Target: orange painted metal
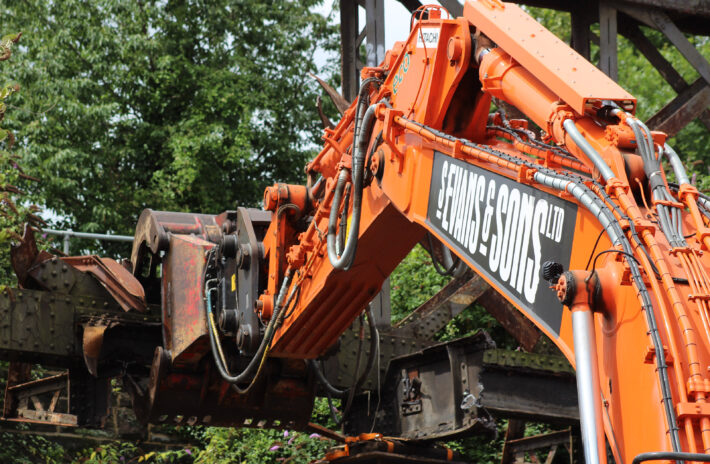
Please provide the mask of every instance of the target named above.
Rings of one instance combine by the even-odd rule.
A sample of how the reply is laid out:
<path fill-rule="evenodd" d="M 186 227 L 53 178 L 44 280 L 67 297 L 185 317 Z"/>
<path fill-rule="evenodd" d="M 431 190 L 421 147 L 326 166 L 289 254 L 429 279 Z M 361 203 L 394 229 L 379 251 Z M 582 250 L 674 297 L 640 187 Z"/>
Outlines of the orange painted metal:
<path fill-rule="evenodd" d="M 464 17 L 478 28 L 516 61 L 542 82 L 580 115 L 585 113 L 590 106 L 600 106 L 602 100 L 611 100 L 616 102 L 627 111 L 634 112 L 636 104 L 636 99 L 584 58 L 536 21 L 521 8 L 511 3 L 505 3 L 500 6 L 493 6 L 488 2 L 472 0 L 465 2 Z"/>
<path fill-rule="evenodd" d="M 321 179 L 294 197 L 278 185 L 265 191 L 265 206 L 276 213 L 264 240 L 265 272 L 269 279 L 261 301 L 273 301 L 288 267 L 294 270 L 291 288 L 296 296 L 273 340 L 270 355 L 283 358 L 316 358 L 324 354 L 376 294 L 385 278 L 427 232 L 440 240 L 550 337 L 572 364 L 575 360 L 570 307 L 551 308 L 556 318 L 552 323 L 524 301 L 512 271 L 491 270 L 491 256 L 468 251 L 454 237 L 464 237 L 473 218 L 454 214 L 450 233 L 433 224 L 430 207 L 440 193 L 432 187 L 440 182 L 444 198 L 452 197 L 446 188 L 459 189 L 447 175 L 448 188 L 439 178 L 442 161 L 458 173 L 485 178 L 489 197 L 490 219 L 517 228 L 532 216 L 521 204 L 523 194 L 546 216 L 550 204 L 569 215 L 564 240 L 569 243 L 568 269 L 595 273 L 600 284 L 593 315 L 599 385 L 594 386 L 602 397 L 602 416 L 606 437 L 617 462 L 629 462 L 640 452 L 671 450 L 670 429 L 678 427 L 682 451 L 710 452 L 710 275 L 710 230 L 696 202 L 700 192 L 684 185 L 673 201 L 652 199 L 635 149 L 634 137 L 625 114 L 611 125 L 594 116 L 604 99 L 614 101 L 633 114 L 636 100 L 512 3 L 468 0 L 462 19 L 443 19 L 435 15 L 414 23 L 407 41 L 396 44 L 379 67 L 363 69 L 363 76 L 382 80 L 366 90 L 376 117 L 368 142 L 358 247 L 350 270 L 335 270 L 328 259 L 326 239 L 331 208 L 351 221 L 352 204 L 332 205 L 339 170 L 353 168 L 356 102 L 352 104 L 334 130 L 325 130 L 323 150 L 306 166 L 309 179 Z M 617 221 L 632 248 L 633 258 L 625 256 L 610 242 L 599 219 L 567 191 L 554 190 L 535 181 L 542 168 L 580 179 Z M 501 117 L 487 117 L 493 96 L 512 104 L 545 131 L 545 139 L 567 149 L 569 156 L 533 140 L 514 137 L 515 130 L 524 131 L 524 123 L 501 129 Z M 655 222 L 655 208 L 661 204 L 678 209 L 688 247 L 673 248 Z M 521 266 L 520 277 L 535 290 L 547 285 L 539 276 L 543 256 L 514 246 L 508 253 Z M 650 296 L 664 354 L 657 353 L 651 340 L 647 316 L 639 300 L 639 282 L 631 278 L 629 262 L 637 262 Z M 591 159 L 575 144 L 561 124 L 569 118 L 615 174 L 602 182 Z M 670 396 L 678 423 L 667 423 L 655 356 L 667 359 Z M 550 220 L 531 229 L 531 243 L 554 230 Z M 500 225 L 496 229 L 498 242 L 515 243 Z M 664 134 L 652 134 L 656 145 L 664 142 Z M 461 196 L 457 212 L 472 201 Z"/>

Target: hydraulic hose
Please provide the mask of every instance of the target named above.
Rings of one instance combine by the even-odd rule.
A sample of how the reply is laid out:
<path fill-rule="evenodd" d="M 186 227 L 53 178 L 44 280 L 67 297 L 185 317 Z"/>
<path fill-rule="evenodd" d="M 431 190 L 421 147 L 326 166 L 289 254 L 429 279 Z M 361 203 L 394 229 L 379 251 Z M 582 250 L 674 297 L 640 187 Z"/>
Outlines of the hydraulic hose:
<path fill-rule="evenodd" d="M 674 200 L 667 188 L 663 175 L 660 156 L 656 156 L 653 139 L 649 129 L 643 122 L 631 116 L 627 115 L 624 120 L 634 133 L 637 143 L 637 150 L 641 157 L 643 162 L 644 171 L 649 182 L 653 200 L 671 203 Z M 688 245 L 683 236 L 681 215 L 678 209 L 661 203 L 655 205 L 658 221 L 662 232 L 673 247 L 684 247 Z M 678 177 L 686 179 L 685 171 L 676 154 L 676 165 L 673 165 L 672 155 L 668 152 L 668 157 Z M 615 115 L 619 114 L 621 110 L 615 110 Z"/>
<path fill-rule="evenodd" d="M 477 144 L 468 140 L 451 136 L 451 135 L 400 116 L 396 122 L 406 129 L 410 130 L 429 140 L 434 140 L 452 147 L 458 142 L 462 147 L 462 151 L 480 160 L 496 163 L 501 166 L 511 165 L 526 166 L 535 171 L 534 179 L 544 185 L 563 190 L 570 189 L 585 200 L 581 203 L 595 215 L 610 236 L 612 243 L 620 243 L 625 253 L 632 255 L 631 246 L 611 211 L 601 199 L 583 183 L 582 179 L 572 175 L 559 173 L 551 169 L 540 166 L 484 145 Z M 646 317 L 649 335 L 657 352 L 662 353 L 663 348 L 649 292 L 644 282 L 637 262 L 632 259 L 626 259 L 630 267 L 632 280 L 637 290 Z M 680 441 L 668 374 L 668 367 L 663 356 L 655 356 L 657 373 L 661 389 L 663 403 L 670 434 L 671 444 L 674 451 L 680 451 Z M 596 151 L 584 138 L 571 120 L 567 120 L 564 127 L 581 149 L 587 150 L 589 157 L 606 180 L 614 177 L 613 172 Z M 580 192 L 587 192 L 582 196 Z"/>
<path fill-rule="evenodd" d="M 568 119 L 563 122 L 564 128 L 575 144 L 579 147 L 595 166 L 606 182 L 615 177 L 613 172 L 603 159 L 579 131 L 572 119 Z"/>
<path fill-rule="evenodd" d="M 671 146 L 666 143 L 664 145 L 664 149 L 665 153 L 669 160 L 672 168 L 675 174 L 677 180 L 679 185 L 686 184 L 690 184 L 690 180 L 687 175 L 685 169 L 679 156 Z"/>
<path fill-rule="evenodd" d="M 642 277 L 638 264 L 633 260 L 627 260 L 630 268 L 632 278 L 639 294 L 649 328 L 649 334 L 656 350 L 663 349 L 651 299 Z M 670 432 L 671 443 L 674 451 L 680 451 L 680 442 L 671 392 L 666 363 L 662 356 L 657 356 L 656 360 L 662 394 L 662 398 Z M 564 120 L 563 126 L 574 142 L 590 159 L 602 176 L 607 181 L 615 176 L 612 170 L 578 130 L 572 119 Z M 609 234 L 612 241 L 616 246 L 615 237 L 619 239 L 624 252 L 632 255 L 632 248 L 612 214 L 609 211 L 614 226 L 610 229 L 605 226 L 602 217 L 596 214 Z M 653 151 L 653 143 L 649 133 L 643 134 L 640 126 L 631 125 L 634 131 L 646 166 L 646 159 L 650 158 Z M 578 196 L 577 191 L 582 191 L 588 188 L 580 183 L 577 188 L 567 189 L 584 205 L 588 207 L 589 200 Z M 536 180 L 546 185 L 559 189 L 559 181 L 556 186 L 551 185 L 549 178 L 545 184 L 545 173 L 539 172 L 535 174 Z M 668 223 L 668 231 L 673 229 Z M 601 200 L 594 194 L 594 198 Z"/>
<path fill-rule="evenodd" d="M 368 305 L 366 312 L 370 334 L 370 350 L 367 363 L 364 371 L 358 378 L 349 392 L 345 408 L 343 414 L 347 414 L 352 406 L 352 402 L 356 393 L 361 387 L 370 373 L 374 364 L 375 359 L 379 357 L 379 353 L 376 353 L 378 344 L 379 334 L 374 321 L 370 306 Z M 355 371 L 356 375 L 359 367 L 359 355 Z"/>
<path fill-rule="evenodd" d="M 611 212 L 605 207 L 598 204 L 601 200 L 581 182 L 576 182 L 561 176 L 552 175 L 539 171 L 534 174 L 534 179 L 541 184 L 562 191 L 568 191 L 583 205 L 599 219 L 613 244 L 620 245 L 625 254 L 633 256 L 633 251 L 621 228 Z M 658 329 L 649 292 L 644 282 L 637 262 L 631 259 L 627 259 L 632 279 L 637 289 L 646 317 L 649 328 L 649 334 L 656 350 L 663 350 L 663 346 Z M 680 451 L 680 442 L 673 403 L 668 375 L 668 368 L 664 356 L 657 356 L 656 359 L 660 382 L 663 403 L 669 425 L 672 446 L 675 451 Z"/>
<path fill-rule="evenodd" d="M 333 386 L 327 379 L 318 365 L 318 361 L 312 359 L 308 360 L 308 364 L 316 376 L 316 377 L 319 382 L 326 390 L 329 394 L 333 396 L 340 397 L 344 396 L 348 391 L 348 389 L 341 390 Z"/>
<path fill-rule="evenodd" d="M 379 333 L 372 315 L 371 309 L 368 305 L 366 312 L 370 334 L 370 348 L 365 369 L 354 384 L 359 388 L 365 381 L 371 372 L 377 357 L 377 349 Z M 318 365 L 317 361 L 313 360 L 309 360 L 309 364 L 313 369 L 319 382 L 334 396 L 344 396 L 350 389 L 341 390 L 333 386 L 327 379 Z"/>
<path fill-rule="evenodd" d="M 377 328 L 372 313 L 371 308 L 368 304 L 366 311 L 370 337 L 370 348 L 365 369 L 350 388 L 342 390 L 335 387 L 328 381 L 319 366 L 317 360 L 309 360 L 308 364 L 314 372 L 318 381 L 322 384 L 328 394 L 337 397 L 343 397 L 347 394 L 348 396 L 343 415 L 350 409 L 354 395 L 364 383 L 371 372 L 375 362 L 379 355 L 378 350 L 379 332 Z M 355 375 L 359 369 L 359 354 L 358 356 L 358 366 L 355 370 Z"/>
<path fill-rule="evenodd" d="M 336 185 L 330 212 L 327 239 L 327 249 L 330 262 L 335 269 L 346 270 L 352 265 L 357 246 L 361 213 L 365 158 L 368 142 L 376 119 L 375 114 L 376 104 L 369 106 L 364 116 L 362 123 L 354 137 L 356 137 L 356 144 L 352 159 L 352 213 L 346 241 L 341 255 L 339 257 L 336 248 L 338 215 L 344 189 L 348 179 L 348 169 L 341 169 Z M 342 207 L 347 208 L 348 204 Z"/>
<path fill-rule="evenodd" d="M 207 319 L 210 344 L 216 366 L 221 377 L 226 381 L 232 384 L 237 391 L 241 394 L 247 393 L 253 385 L 258 377 L 258 375 L 254 376 L 247 388 L 243 389 L 238 386 L 239 383 L 244 383 L 252 374 L 257 367 L 261 368 L 268 352 L 268 348 L 272 340 L 283 304 L 284 297 L 288 289 L 293 271 L 289 269 L 284 279 L 277 299 L 272 317 L 268 324 L 261 342 L 255 354 L 251 359 L 245 369 L 237 375 L 232 375 L 228 370 L 227 366 L 223 362 L 223 352 L 219 341 L 212 311 L 211 293 L 215 288 L 208 288 L 209 280 L 205 285 L 205 314 Z M 290 296 L 294 295 L 292 291 Z"/>

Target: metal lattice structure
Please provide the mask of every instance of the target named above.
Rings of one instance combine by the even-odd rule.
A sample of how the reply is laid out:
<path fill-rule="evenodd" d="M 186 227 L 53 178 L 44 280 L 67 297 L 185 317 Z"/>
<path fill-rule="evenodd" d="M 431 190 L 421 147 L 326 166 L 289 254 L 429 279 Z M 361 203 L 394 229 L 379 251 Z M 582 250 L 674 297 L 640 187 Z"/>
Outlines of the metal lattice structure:
<path fill-rule="evenodd" d="M 523 0 L 516 3 L 568 12 L 571 16 L 571 46 L 586 58 L 590 58 L 591 42 L 599 45 L 599 68 L 616 81 L 618 77 L 618 34 L 623 35 L 641 52 L 678 95 L 647 121 L 650 128 L 674 135 L 697 118 L 710 130 L 710 64 L 688 39 L 687 35 L 710 36 L 710 0 L 626 0 L 610 2 L 603 0 L 584 0 L 572 2 L 561 0 Z M 359 71 L 364 65 L 374 66 L 384 58 L 384 0 L 341 0 L 341 26 L 343 94 L 350 102 L 354 99 L 359 80 Z M 673 45 L 701 76 L 694 82 L 687 82 L 646 35 L 641 26 L 659 30 L 668 42 Z M 441 0 L 441 4 L 455 16 L 462 15 L 463 5 L 457 0 Z M 417 0 L 399 0 L 411 13 L 423 4 Z M 358 26 L 358 6 L 365 9 L 366 25 L 360 30 Z M 364 42 L 366 51 L 366 64 L 359 59 L 359 48 Z M 599 37 L 592 32 L 591 25 L 599 23 Z"/>

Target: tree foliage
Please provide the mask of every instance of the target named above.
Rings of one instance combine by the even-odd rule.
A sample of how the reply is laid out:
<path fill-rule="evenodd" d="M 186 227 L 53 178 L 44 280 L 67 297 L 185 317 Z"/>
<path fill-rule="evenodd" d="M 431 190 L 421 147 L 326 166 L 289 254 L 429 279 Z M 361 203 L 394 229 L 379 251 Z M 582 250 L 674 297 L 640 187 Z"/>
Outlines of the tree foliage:
<path fill-rule="evenodd" d="M 26 164 L 42 181 L 33 194 L 59 216 L 58 223 L 80 230 L 130 233 L 142 208 L 215 212 L 257 202 L 266 186 L 275 181 L 302 181 L 302 166 L 314 147 L 320 125 L 314 105 L 318 87 L 306 74 L 320 72 L 314 57 L 316 50 L 331 50 L 334 45 L 334 30 L 325 17 L 311 10 L 320 0 L 293 1 L 197 0 L 99 0 L 88 2 L 80 0 L 27 0 L 19 2 L 1 2 L 0 15 L 6 28 L 21 28 L 25 34 L 22 51 L 18 56 L 15 77 L 24 89 L 17 101 L 14 123 L 23 127 L 18 150 Z"/>
<path fill-rule="evenodd" d="M 20 156 L 14 152 L 16 137 L 14 131 L 5 127 L 4 121 L 9 102 L 13 101 L 13 95 L 20 90 L 20 86 L 2 74 L 4 67 L 0 67 L 0 243 L 6 243 L 10 240 L 19 238 L 24 222 L 37 227 L 44 222 L 35 214 L 39 208 L 28 202 L 23 189 L 36 179 L 26 173 L 21 166 Z M 0 286 L 14 283 L 15 278 L 10 266 L 9 247 L 0 247 L 0 260 L 3 264 L 0 268 Z M 13 49 L 18 44 L 22 33 L 4 35 L 0 40 L 0 63 L 6 62 L 11 58 Z"/>

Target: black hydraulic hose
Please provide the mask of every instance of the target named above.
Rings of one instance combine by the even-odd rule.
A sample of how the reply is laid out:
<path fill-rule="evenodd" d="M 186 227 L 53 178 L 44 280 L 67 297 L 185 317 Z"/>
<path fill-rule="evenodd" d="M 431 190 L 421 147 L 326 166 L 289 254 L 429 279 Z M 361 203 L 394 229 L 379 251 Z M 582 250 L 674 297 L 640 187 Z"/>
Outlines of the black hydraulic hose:
<path fill-rule="evenodd" d="M 329 394 L 333 396 L 340 397 L 344 396 L 348 391 L 348 389 L 341 390 L 333 386 L 327 379 L 323 373 L 316 360 L 308 360 L 309 367 L 312 369 L 316 377 L 316 378 Z"/>
<path fill-rule="evenodd" d="M 344 418 L 350 410 L 355 394 L 359 387 L 358 382 L 359 384 L 359 377 L 354 379 L 353 384 L 349 389 L 347 398 L 345 406 L 343 410 L 342 417 Z M 354 374 L 357 375 L 359 371 L 360 367 L 362 347 L 362 339 L 360 339 L 358 344 L 358 348 L 356 354 L 356 361 L 354 370 Z M 362 318 L 361 323 L 362 325 Z"/>
<path fill-rule="evenodd" d="M 365 312 L 368 324 L 370 339 L 370 349 L 365 369 L 358 380 L 358 389 L 364 383 L 374 367 L 374 363 L 379 355 L 378 350 L 378 344 L 379 334 L 370 305 L 368 305 Z"/>
<path fill-rule="evenodd" d="M 541 148 L 553 151 L 564 157 L 572 160 L 576 160 L 569 151 L 566 150 L 562 147 L 545 143 L 530 136 L 526 130 L 512 127 L 503 108 L 499 108 L 498 113 L 500 114 L 502 123 L 505 127 L 506 132 L 512 132 L 511 135 L 515 137 L 518 141 L 524 144 Z M 519 134 L 524 133 L 528 140 L 526 141 L 522 140 Z M 500 129 L 500 126 L 487 126 L 491 128 Z"/>
<path fill-rule="evenodd" d="M 366 110 L 369 105 L 369 93 L 368 91 L 371 84 L 382 84 L 382 79 L 371 77 L 364 80 L 361 84 L 358 93 L 355 118 L 353 129 L 353 133 L 357 134 L 363 117 Z M 354 136 L 351 151 L 351 153 L 354 153 L 355 149 L 356 140 Z"/>
<path fill-rule="evenodd" d="M 362 147 L 364 134 L 369 138 L 374 120 L 374 105 L 369 105 L 369 88 L 371 84 L 382 83 L 382 79 L 374 78 L 368 78 L 363 81 L 360 87 L 353 130 L 353 143 L 351 151 L 352 159 L 352 188 L 353 200 L 352 217 L 345 244 L 341 254 L 336 242 L 337 216 L 341 203 L 343 191 L 350 175 L 347 169 L 341 169 L 335 188 L 329 219 L 327 241 L 327 247 L 329 260 L 335 269 L 348 270 L 352 264 L 357 246 L 361 208 L 365 160 L 366 140 L 364 150 Z M 347 202 L 344 206 L 346 217 L 348 207 Z M 367 128 L 363 133 L 362 129 L 363 123 Z"/>
<path fill-rule="evenodd" d="M 459 262 L 451 262 L 448 267 L 442 267 L 442 265 L 437 258 L 434 251 L 434 245 L 431 233 L 427 232 L 426 234 L 429 247 L 429 253 L 435 270 L 439 275 L 446 276 L 451 276 Z M 442 247 L 446 247 L 445 246 L 442 242 Z"/>
<path fill-rule="evenodd" d="M 369 106 L 363 119 L 362 126 L 355 135 L 357 142 L 352 158 L 352 214 L 346 242 L 342 254 L 338 256 L 336 248 L 337 220 L 344 188 L 347 181 L 348 173 L 346 169 L 341 170 L 335 188 L 329 218 L 327 238 L 327 250 L 330 263 L 336 269 L 345 270 L 349 269 L 353 262 L 357 246 L 361 213 L 362 197 L 364 185 L 364 165 L 367 146 L 376 119 L 375 112 L 376 104 Z"/>
<path fill-rule="evenodd" d="M 343 415 L 349 410 L 352 401 L 351 397 L 358 391 L 367 379 L 371 372 L 376 360 L 379 355 L 377 346 L 378 346 L 379 331 L 377 329 L 370 307 L 368 306 L 366 313 L 368 323 L 370 338 L 370 348 L 366 365 L 364 370 L 349 389 L 342 390 L 334 387 L 327 379 L 318 365 L 318 362 L 314 360 L 309 360 L 308 364 L 314 372 L 318 381 L 322 384 L 326 391 L 329 395 L 341 398 L 348 393 L 348 398 Z M 355 371 L 355 375 L 359 369 L 359 363 L 361 344 L 359 344 L 357 357 L 358 361 Z M 336 423 L 341 423 L 336 420 Z"/>
<path fill-rule="evenodd" d="M 644 283 L 637 262 L 627 259 L 631 272 L 632 278 L 639 293 L 649 328 L 649 334 L 656 350 L 663 349 L 649 293 Z M 661 357 L 656 357 L 657 367 L 664 405 L 670 432 L 672 445 L 674 450 L 680 450 L 680 442 L 673 404 L 665 359 Z M 607 181 L 608 171 L 603 168 L 608 168 L 601 158 L 585 140 L 579 140 L 579 133 L 573 123 L 568 120 L 564 125 L 577 144 L 582 148 L 602 173 L 607 173 L 604 177 Z M 647 148 L 653 144 L 643 136 L 643 141 L 636 144 L 643 146 L 642 150 L 647 154 Z M 631 253 L 632 249 L 625 237 L 621 244 L 625 253 Z M 640 245 L 641 243 L 634 229 L 633 235 Z M 649 259 L 655 272 L 659 274 L 653 262 Z M 644 253 L 650 258 L 646 249 L 642 246 Z M 637 139 L 640 134 L 636 131 Z M 615 205 L 610 200 L 610 204 Z"/>
<path fill-rule="evenodd" d="M 646 126 L 632 117 L 626 117 L 626 123 L 633 130 L 637 143 L 637 151 L 641 156 L 645 173 L 650 185 L 652 199 L 664 201 L 672 201 L 670 194 L 667 190 L 663 178 L 661 163 L 660 159 L 655 156 L 655 151 L 653 147 L 653 142 L 650 132 Z M 672 247 L 683 247 L 687 245 L 680 230 L 679 213 L 674 209 L 670 212 L 668 207 L 659 203 L 656 207 L 656 212 L 661 230 Z"/>
<path fill-rule="evenodd" d="M 226 381 L 232 384 L 235 389 L 241 394 L 246 394 L 253 385 L 256 378 L 254 378 L 246 389 L 240 388 L 237 384 L 245 382 L 252 374 L 255 369 L 262 363 L 265 352 L 273 337 L 283 301 L 291 279 L 292 271 L 289 270 L 284 279 L 275 305 L 272 317 L 268 324 L 261 342 L 255 354 L 251 359 L 246 368 L 239 375 L 231 375 L 219 357 L 220 350 L 218 346 L 218 341 L 211 325 L 212 314 L 211 313 L 211 301 L 210 292 L 216 289 L 208 289 L 209 280 L 205 285 L 205 315 L 207 319 L 209 338 L 215 364 L 221 377 Z"/>
<path fill-rule="evenodd" d="M 336 409 L 333 403 L 332 394 L 328 391 L 326 391 L 326 395 L 328 403 L 328 406 L 331 418 L 336 425 L 338 425 L 342 424 L 343 418 L 338 418 L 336 414 Z"/>
<path fill-rule="evenodd" d="M 613 215 L 604 204 L 598 205 L 580 199 L 589 195 L 602 202 L 599 198 L 581 182 L 577 183 L 558 175 L 552 176 L 539 172 L 534 175 L 538 182 L 556 189 L 570 192 L 585 206 L 589 208 L 592 213 L 601 218 L 594 210 L 599 208 L 598 212 L 609 216 L 605 219 L 610 225 L 605 228 L 613 243 L 620 244 L 625 254 L 633 255 L 631 246 Z M 656 350 L 663 349 L 650 295 L 641 275 L 640 269 L 636 261 L 627 259 L 632 280 L 637 290 L 647 320 L 648 332 Z M 663 402 L 671 438 L 671 443 L 675 451 L 680 449 L 680 441 L 668 374 L 668 368 L 664 356 L 656 356 L 656 361 Z M 552 182 L 542 178 L 543 176 L 556 177 Z M 569 187 L 569 183 L 574 183 L 575 188 L 571 191 Z"/>
<path fill-rule="evenodd" d="M 523 130 L 510 127 L 511 128 L 495 125 L 487 125 L 487 129 L 498 131 L 505 133 L 516 139 L 520 143 L 535 149 L 555 152 L 560 157 L 573 161 L 579 162 L 578 158 L 575 158 L 567 151 L 559 147 L 547 144 L 538 140 L 532 138 Z M 525 135 L 526 139 L 521 136 L 521 134 Z"/>
<path fill-rule="evenodd" d="M 594 180 L 594 183 L 606 201 L 607 205 L 609 203 L 621 218 L 627 221 L 631 235 L 638 248 L 644 253 L 652 269 L 658 280 L 662 279 L 661 278 L 660 272 L 653 261 L 645 245 L 638 235 L 633 221 L 613 202 L 603 186 Z M 687 279 L 673 277 L 674 281 L 678 283 L 688 283 Z"/>
<path fill-rule="evenodd" d="M 646 452 L 638 455 L 633 459 L 632 464 L 640 464 L 647 461 L 670 460 L 674 460 L 678 462 L 698 461 L 701 462 L 710 462 L 710 454 L 678 452 Z"/>

